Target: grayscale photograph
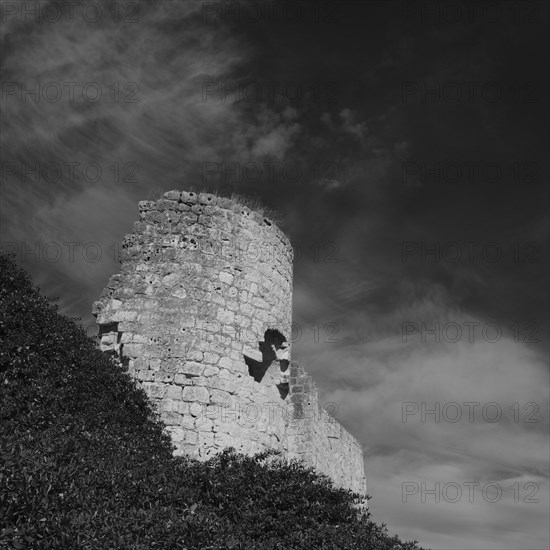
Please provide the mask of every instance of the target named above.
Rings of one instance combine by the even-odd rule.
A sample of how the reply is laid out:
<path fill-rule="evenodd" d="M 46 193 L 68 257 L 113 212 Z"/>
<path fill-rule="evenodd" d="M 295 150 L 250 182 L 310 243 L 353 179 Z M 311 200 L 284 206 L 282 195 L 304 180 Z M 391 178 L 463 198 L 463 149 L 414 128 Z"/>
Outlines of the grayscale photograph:
<path fill-rule="evenodd" d="M 550 3 L 543 0 L 0 0 L 0 550 L 548 550 L 550 546 L 549 430 L 550 240 Z"/>

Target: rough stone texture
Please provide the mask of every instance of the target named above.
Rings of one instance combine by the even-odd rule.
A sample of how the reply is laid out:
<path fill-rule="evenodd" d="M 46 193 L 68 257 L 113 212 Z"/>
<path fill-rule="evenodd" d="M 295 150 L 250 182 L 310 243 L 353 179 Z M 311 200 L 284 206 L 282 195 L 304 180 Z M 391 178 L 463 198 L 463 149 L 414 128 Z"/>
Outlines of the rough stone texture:
<path fill-rule="evenodd" d="M 366 493 L 366 481 L 364 477 L 362 448 L 354 437 L 331 415 L 337 412 L 330 406 L 324 409 L 319 401 L 317 388 L 310 375 L 306 373 L 302 367 L 292 361 L 290 368 L 290 378 L 289 391 L 291 412 L 290 413 L 290 424 L 286 434 L 289 439 L 287 450 L 287 458 L 299 458 L 332 478 L 338 486 L 350 488 L 361 493 Z"/>
<path fill-rule="evenodd" d="M 301 367 L 289 361 L 290 351 L 284 339 L 290 337 L 292 313 L 292 248 L 288 239 L 272 221 L 231 200 L 204 193 L 170 191 L 157 201 L 139 202 L 140 220 L 123 242 L 120 273 L 112 276 L 93 310 L 98 322 L 101 350 L 115 350 L 155 404 L 177 447 L 177 454 L 188 454 L 203 460 L 229 446 L 248 454 L 268 449 L 279 449 L 288 458 L 299 458 L 329 476 L 339 485 L 366 495 L 361 447 L 353 437 L 319 405 L 316 387 L 311 378 Z"/>

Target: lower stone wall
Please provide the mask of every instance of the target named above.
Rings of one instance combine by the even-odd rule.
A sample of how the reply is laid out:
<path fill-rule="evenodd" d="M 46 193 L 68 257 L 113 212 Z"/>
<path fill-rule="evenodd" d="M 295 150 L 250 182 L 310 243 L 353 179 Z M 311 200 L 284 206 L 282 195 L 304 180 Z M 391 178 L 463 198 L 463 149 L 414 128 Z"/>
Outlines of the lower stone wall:
<path fill-rule="evenodd" d="M 260 383 L 248 374 L 237 375 L 218 366 L 195 363 L 185 363 L 184 374 L 170 374 L 171 359 L 158 360 L 158 370 L 136 370 L 134 364 L 144 359 L 129 359 L 129 371 L 145 391 L 158 411 L 176 447 L 175 455 L 189 455 L 203 461 L 227 447 L 233 447 L 238 452 L 249 455 L 271 449 L 279 450 L 288 459 L 299 459 L 332 479 L 336 486 L 350 489 L 364 496 L 367 490 L 361 445 L 333 416 L 336 411 L 323 407 L 319 401 L 317 388 L 310 375 L 294 361 L 287 368 L 288 376 L 281 379 L 277 361 L 268 369 Z M 124 334 L 117 332 L 113 322 L 113 331 L 102 334 L 101 349 L 120 352 Z M 280 380 L 288 380 L 288 393 L 280 394 Z M 158 375 L 152 378 L 143 374 Z"/>
<path fill-rule="evenodd" d="M 233 381 L 227 380 L 228 385 L 222 382 L 219 390 L 215 387 L 216 381 L 212 379 L 204 381 L 208 384 L 215 384 L 208 388 L 211 400 L 202 403 L 192 427 L 197 434 L 196 442 L 190 446 L 179 446 L 177 454 L 190 454 L 200 459 L 206 459 L 227 447 L 233 447 L 238 452 L 249 455 L 274 448 L 286 455 L 285 435 L 288 422 L 288 416 L 285 404 L 281 399 L 277 388 L 259 384 L 251 376 L 244 376 L 238 380 L 238 385 Z M 177 431 L 178 427 L 171 428 L 174 443 L 178 445 Z M 188 437 L 186 429 L 184 437 Z"/>
<path fill-rule="evenodd" d="M 283 400 L 273 378 L 273 383 L 257 382 L 246 370 L 244 358 L 242 362 L 242 372 L 234 372 L 231 368 L 233 364 L 229 357 L 221 357 L 215 353 L 197 350 L 186 350 L 187 361 L 177 357 L 163 356 L 164 350 L 174 354 L 175 347 L 165 332 L 179 328 L 177 324 L 161 323 L 163 328 L 156 337 L 160 346 L 128 344 L 136 340 L 135 333 L 119 332 L 122 321 L 100 325 L 100 348 L 104 351 L 115 351 L 121 363 L 127 365 L 131 375 L 145 391 L 171 436 L 176 448 L 175 455 L 187 455 L 204 460 L 227 447 L 234 447 L 238 452 L 249 454 L 274 449 L 286 452 L 286 433 L 289 421 L 288 400 Z M 144 329 L 140 323 L 134 323 L 133 329 L 138 333 L 155 334 L 155 325 Z M 154 301 L 151 308 L 144 299 L 141 305 L 144 310 L 157 309 L 157 315 L 163 315 Z"/>

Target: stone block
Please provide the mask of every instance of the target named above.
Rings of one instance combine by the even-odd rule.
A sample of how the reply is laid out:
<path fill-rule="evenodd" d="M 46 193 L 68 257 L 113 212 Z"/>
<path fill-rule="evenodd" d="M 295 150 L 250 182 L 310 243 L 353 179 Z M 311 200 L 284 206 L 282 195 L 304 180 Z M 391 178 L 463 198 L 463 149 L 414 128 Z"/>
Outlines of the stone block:
<path fill-rule="evenodd" d="M 222 309 L 220 309 L 217 314 L 217 318 L 221 323 L 229 325 L 233 323 L 234 321 L 234 312 Z"/>
<path fill-rule="evenodd" d="M 136 379 L 143 381 L 153 381 L 155 378 L 154 373 L 153 371 L 145 370 L 140 370 L 134 375 Z"/>
<path fill-rule="evenodd" d="M 225 405 L 232 406 L 235 404 L 235 399 L 233 395 L 226 391 L 215 389 L 210 389 L 210 402 L 214 404 L 225 406 Z"/>
<path fill-rule="evenodd" d="M 221 272 L 219 275 L 219 280 L 224 283 L 230 285 L 232 285 L 234 280 L 234 275 L 230 273 L 226 272 Z"/>
<path fill-rule="evenodd" d="M 188 386 L 193 385 L 193 379 L 189 377 L 184 374 L 176 374 L 174 377 L 174 383 L 181 386 Z"/>
<path fill-rule="evenodd" d="M 204 361 L 209 364 L 214 365 L 219 361 L 220 357 L 218 354 L 211 352 L 204 352 Z"/>
<path fill-rule="evenodd" d="M 190 415 L 185 415 L 181 416 L 181 426 L 189 430 L 197 431 L 196 423 L 196 419 Z"/>
<path fill-rule="evenodd" d="M 165 275 L 162 279 L 162 284 L 170 288 L 174 286 L 179 280 L 180 279 L 180 275 L 176 273 L 172 273 Z"/>
<path fill-rule="evenodd" d="M 195 376 L 190 378 L 192 385 L 197 386 L 208 387 L 209 385 L 209 379 L 204 376 Z"/>
<path fill-rule="evenodd" d="M 203 403 L 208 404 L 210 400 L 210 395 L 208 389 L 204 387 L 192 386 L 184 386 L 183 391 L 182 400 L 192 402 Z"/>
<path fill-rule="evenodd" d="M 196 429 L 200 432 L 212 432 L 214 427 L 214 423 L 211 419 L 204 417 L 198 417 L 195 421 L 195 425 Z"/>
<path fill-rule="evenodd" d="M 144 382 L 143 387 L 149 396 L 149 397 L 154 399 L 159 397 L 159 399 L 163 398 L 165 394 L 167 389 L 166 385 L 161 383 L 155 382 Z"/>
<path fill-rule="evenodd" d="M 199 447 L 204 448 L 211 448 L 215 446 L 215 441 L 214 434 L 210 432 L 206 431 L 200 431 L 198 435 L 198 443 Z"/>
<path fill-rule="evenodd" d="M 101 344 L 104 345 L 109 345 L 116 344 L 117 342 L 118 337 L 118 333 L 106 333 L 101 336 Z"/>
<path fill-rule="evenodd" d="M 140 201 L 138 202 L 139 212 L 143 211 L 156 210 L 157 206 L 155 201 Z"/>
<path fill-rule="evenodd" d="M 217 202 L 217 198 L 215 195 L 207 193 L 200 193 L 198 196 L 198 203 L 202 205 L 209 205 L 214 206 Z"/>
<path fill-rule="evenodd" d="M 205 368 L 205 365 L 201 363 L 190 361 L 186 361 L 183 365 L 178 368 L 179 374 L 184 374 L 190 376 L 201 376 Z"/>
<path fill-rule="evenodd" d="M 217 203 L 218 207 L 219 207 L 223 209 L 232 209 L 234 204 L 232 200 L 228 198 L 224 197 L 218 197 Z"/>
<path fill-rule="evenodd" d="M 203 372 L 203 377 L 208 378 L 216 375 L 219 374 L 220 370 L 219 368 L 210 366 L 206 366 L 204 371 Z"/>
<path fill-rule="evenodd" d="M 260 362 L 262 362 L 263 358 L 263 356 L 260 350 L 255 347 L 254 348 L 247 345 L 245 345 L 242 351 L 243 355 L 249 357 L 255 361 Z"/>
<path fill-rule="evenodd" d="M 234 361 L 228 357 L 223 357 L 219 360 L 218 365 L 218 367 L 232 370 L 234 366 Z"/>
<path fill-rule="evenodd" d="M 159 371 L 161 367 L 161 359 L 157 358 L 151 358 L 147 360 L 147 361 L 149 369 L 153 371 Z"/>
<path fill-rule="evenodd" d="M 181 192 L 176 190 L 172 190 L 172 191 L 165 192 L 163 196 L 164 198 L 173 201 L 179 201 L 181 197 Z"/>
<path fill-rule="evenodd" d="M 177 426 L 181 425 L 182 416 L 178 412 L 172 411 L 166 411 L 161 413 L 161 418 L 162 422 L 168 426 Z"/>
<path fill-rule="evenodd" d="M 188 360 L 197 362 L 201 362 L 203 359 L 203 354 L 204 353 L 199 350 L 195 349 L 190 349 L 187 355 Z"/>
<path fill-rule="evenodd" d="M 186 431 L 185 434 L 185 440 L 184 438 L 185 443 L 189 444 L 190 445 L 197 445 L 198 443 L 198 433 L 193 431 Z"/>
<path fill-rule="evenodd" d="M 166 391 L 164 398 L 165 399 L 181 400 L 182 396 L 182 387 L 181 387 L 177 385 L 169 385 Z"/>
<path fill-rule="evenodd" d="M 123 348 L 123 354 L 128 357 L 140 357 L 143 353 L 145 346 L 144 344 L 125 344 Z"/>
<path fill-rule="evenodd" d="M 233 378 L 229 379 L 218 376 L 213 376 L 207 380 L 208 386 L 215 389 L 220 390 L 231 393 L 237 393 L 239 386 L 238 380 Z"/>
<path fill-rule="evenodd" d="M 161 382 L 167 385 L 171 385 L 175 383 L 174 380 L 174 374 L 170 373 L 167 373 L 161 370 L 161 371 L 156 372 L 154 373 L 156 382 Z"/>
<path fill-rule="evenodd" d="M 139 312 L 133 311 L 124 311 L 118 310 L 120 311 L 115 311 L 113 315 L 112 316 L 112 320 L 116 322 L 125 321 L 133 321 L 137 319 L 138 313 Z"/>
<path fill-rule="evenodd" d="M 156 224 L 161 222 L 162 220 L 161 212 L 155 209 L 155 210 L 142 211 L 140 215 L 142 220 L 147 223 L 150 224 Z M 156 209 L 156 204 L 155 207 Z"/>
<path fill-rule="evenodd" d="M 205 413 L 207 408 L 203 405 L 198 403 L 191 403 L 189 406 L 189 411 L 192 416 L 197 417 L 202 417 Z"/>
<path fill-rule="evenodd" d="M 178 403 L 177 401 L 177 406 L 176 410 L 183 416 L 189 416 L 190 414 L 191 405 L 189 402 L 179 401 Z"/>
<path fill-rule="evenodd" d="M 125 344 L 134 343 L 134 334 L 130 332 L 123 332 L 121 338 L 120 343 Z M 109 342 L 105 342 L 106 343 L 115 343 L 117 340 L 117 335 L 112 333 L 107 336 L 112 340 Z M 105 334 L 102 338 L 102 342 L 104 342 L 106 336 Z"/>
<path fill-rule="evenodd" d="M 157 202 L 157 207 L 159 211 L 168 210 L 172 210 L 177 211 L 178 209 L 178 201 L 174 200 L 160 199 Z"/>

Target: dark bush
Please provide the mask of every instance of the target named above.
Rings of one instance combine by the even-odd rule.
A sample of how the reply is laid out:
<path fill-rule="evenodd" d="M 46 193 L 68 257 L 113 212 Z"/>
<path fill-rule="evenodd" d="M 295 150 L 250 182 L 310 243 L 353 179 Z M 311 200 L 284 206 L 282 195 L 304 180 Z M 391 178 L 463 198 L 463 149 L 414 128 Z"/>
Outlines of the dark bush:
<path fill-rule="evenodd" d="M 355 494 L 332 486 L 331 481 L 296 462 L 287 464 L 272 452 L 249 457 L 236 454 L 230 448 L 205 463 L 172 456 L 172 444 L 144 392 L 136 386 L 127 371 L 111 357 L 100 352 L 75 321 L 57 313 L 57 306 L 32 287 L 30 278 L 5 255 L 0 255 L 0 548 L 73 549 L 252 549 L 263 550 L 288 549 L 366 549 L 419 548 L 388 535 L 385 527 L 374 524 L 367 514 L 359 515 L 353 506 Z"/>

